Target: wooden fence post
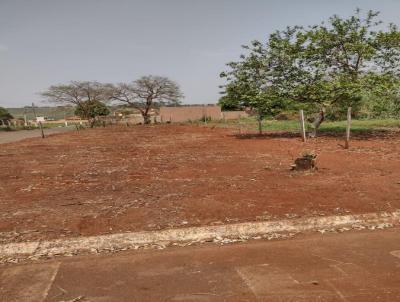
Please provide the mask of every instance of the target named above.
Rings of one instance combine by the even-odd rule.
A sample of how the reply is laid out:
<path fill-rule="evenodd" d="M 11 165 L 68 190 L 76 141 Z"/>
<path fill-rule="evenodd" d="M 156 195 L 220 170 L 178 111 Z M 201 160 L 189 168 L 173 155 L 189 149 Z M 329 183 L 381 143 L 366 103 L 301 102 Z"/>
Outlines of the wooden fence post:
<path fill-rule="evenodd" d="M 241 114 L 239 114 L 238 117 L 238 130 L 240 136 L 242 134 L 241 119 Z"/>
<path fill-rule="evenodd" d="M 203 105 L 203 112 L 204 120 L 204 124 L 207 125 L 207 110 L 206 105 Z"/>
<path fill-rule="evenodd" d="M 304 118 L 304 114 L 303 110 L 301 110 L 299 111 L 300 121 L 300 126 L 301 134 L 303 142 L 306 142 L 306 136 L 305 127 Z"/>
<path fill-rule="evenodd" d="M 350 107 L 348 107 L 347 114 L 347 121 L 346 132 L 345 149 L 348 149 L 349 147 L 350 136 L 351 124 L 351 114 L 352 108 Z"/>

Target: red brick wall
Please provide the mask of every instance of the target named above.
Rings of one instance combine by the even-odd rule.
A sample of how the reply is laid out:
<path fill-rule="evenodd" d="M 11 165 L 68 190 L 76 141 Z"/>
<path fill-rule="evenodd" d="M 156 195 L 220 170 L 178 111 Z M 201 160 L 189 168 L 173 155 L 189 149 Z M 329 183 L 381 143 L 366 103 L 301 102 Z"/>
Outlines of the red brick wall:
<path fill-rule="evenodd" d="M 221 108 L 218 106 L 186 106 L 188 107 L 182 106 L 184 107 L 160 107 L 160 117 L 164 123 L 171 120 L 173 122 L 185 122 L 190 120 L 193 121 L 200 120 L 205 116 L 214 120 L 218 120 L 222 118 L 221 112 Z"/>

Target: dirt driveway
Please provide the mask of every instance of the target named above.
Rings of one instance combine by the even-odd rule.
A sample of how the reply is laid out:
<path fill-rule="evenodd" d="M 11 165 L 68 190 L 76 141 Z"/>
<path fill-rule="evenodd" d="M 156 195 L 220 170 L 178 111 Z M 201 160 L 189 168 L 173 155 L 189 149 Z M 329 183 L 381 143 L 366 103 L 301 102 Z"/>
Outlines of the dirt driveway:
<path fill-rule="evenodd" d="M 258 220 L 270 220 L 303 216 L 316 216 L 385 211 L 400 209 L 400 137 L 397 133 L 382 137 L 369 137 L 354 140 L 349 150 L 343 149 L 341 140 L 333 137 L 323 137 L 311 140 L 305 144 L 297 137 L 275 134 L 263 137 L 236 137 L 232 130 L 214 129 L 197 126 L 179 125 L 157 125 L 126 128 L 99 128 L 50 136 L 44 140 L 35 138 L 2 145 L 0 151 L 0 243 L 143 230 L 151 230 L 201 225 L 209 225 Z M 319 170 L 313 174 L 289 171 L 293 160 L 305 150 L 314 150 L 318 155 Z"/>

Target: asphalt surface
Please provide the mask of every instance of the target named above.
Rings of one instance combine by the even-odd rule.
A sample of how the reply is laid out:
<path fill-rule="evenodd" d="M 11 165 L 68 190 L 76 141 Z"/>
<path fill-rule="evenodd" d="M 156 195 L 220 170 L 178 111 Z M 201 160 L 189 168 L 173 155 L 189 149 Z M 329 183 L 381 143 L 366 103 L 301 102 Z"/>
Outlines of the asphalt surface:
<path fill-rule="evenodd" d="M 180 248 L 176 247 L 158 251 L 152 250 L 140 250 L 114 254 L 82 256 L 69 258 L 57 258 L 45 262 L 5 266 L 0 268 L 0 293 L 1 301 L 143 301 L 364 301 L 400 301 L 400 235 L 399 228 L 387 230 L 354 232 L 338 234 L 319 234 L 302 236 L 295 239 L 279 241 L 255 241 L 239 244 L 221 246 L 213 244 Z"/>
<path fill-rule="evenodd" d="M 0 144 L 5 143 L 15 142 L 18 141 L 28 138 L 36 138 L 34 137 L 40 138 L 41 136 L 41 132 L 38 128 L 33 130 L 29 130 L 9 131 L 0 131 Z M 54 134 L 67 132 L 75 129 L 75 126 L 69 126 L 67 127 L 45 128 L 44 131 L 45 135 L 49 135 Z"/>

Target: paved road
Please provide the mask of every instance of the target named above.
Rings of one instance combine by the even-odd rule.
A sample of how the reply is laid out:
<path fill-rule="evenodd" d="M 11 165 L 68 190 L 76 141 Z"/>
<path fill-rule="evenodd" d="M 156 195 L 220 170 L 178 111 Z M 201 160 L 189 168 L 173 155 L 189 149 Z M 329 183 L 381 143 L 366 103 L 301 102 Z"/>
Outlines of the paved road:
<path fill-rule="evenodd" d="M 0 267 L 0 296 L 3 301 L 111 301 L 283 301 L 400 301 L 400 228 L 391 230 L 322 235 L 315 235 L 284 241 L 259 241 L 225 246 L 209 245 L 181 248 L 170 248 L 160 251 L 132 251 L 118 254 L 55 259 L 47 262 Z"/>
<path fill-rule="evenodd" d="M 34 129 L 36 130 L 32 130 L 10 131 L 0 131 L 0 144 L 18 141 L 28 138 L 41 137 L 41 133 L 39 129 Z M 70 126 L 66 127 L 61 127 L 44 129 L 45 136 L 46 135 L 67 132 L 75 129 L 75 126 Z"/>

